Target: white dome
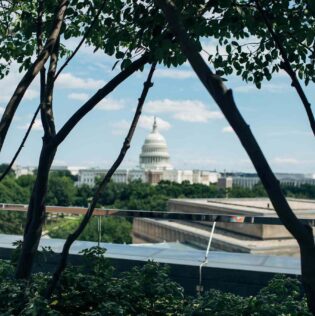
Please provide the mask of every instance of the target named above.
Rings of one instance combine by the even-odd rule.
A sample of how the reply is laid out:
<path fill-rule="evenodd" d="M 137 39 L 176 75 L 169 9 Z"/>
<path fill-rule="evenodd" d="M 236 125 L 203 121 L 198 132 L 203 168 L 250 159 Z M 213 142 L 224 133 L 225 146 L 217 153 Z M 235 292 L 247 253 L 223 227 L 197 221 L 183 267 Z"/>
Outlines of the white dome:
<path fill-rule="evenodd" d="M 144 142 L 140 156 L 140 167 L 147 170 L 160 169 L 172 169 L 170 162 L 170 158 L 166 141 L 164 137 L 158 132 L 157 127 L 156 118 L 154 121 L 153 128 L 151 132 L 146 138 Z"/>

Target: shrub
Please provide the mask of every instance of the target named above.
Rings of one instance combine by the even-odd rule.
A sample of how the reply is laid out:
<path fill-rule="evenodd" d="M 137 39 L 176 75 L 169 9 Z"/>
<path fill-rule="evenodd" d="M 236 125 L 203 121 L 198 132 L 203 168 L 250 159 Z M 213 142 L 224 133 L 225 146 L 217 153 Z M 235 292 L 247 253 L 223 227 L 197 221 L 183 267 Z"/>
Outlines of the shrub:
<path fill-rule="evenodd" d="M 140 267 L 136 266 L 129 271 L 118 274 L 103 255 L 106 250 L 96 247 L 83 251 L 85 263 L 80 267 L 69 266 L 62 275 L 59 285 L 50 301 L 45 300 L 43 296 L 51 275 L 47 273 L 40 273 L 34 274 L 29 282 L 14 279 L 14 266 L 10 263 L 0 260 L 0 315 L 6 316 L 17 315 L 51 315 L 68 316 L 81 315 L 90 316 L 113 315 L 184 315 L 239 316 L 247 315 L 256 316 L 260 315 L 303 316 L 311 315 L 307 310 L 306 300 L 301 293 L 301 286 L 298 280 L 281 276 L 275 278 L 254 297 L 242 297 L 229 293 L 212 290 L 194 298 L 185 296 L 183 288 L 169 278 L 169 267 L 151 261 Z"/>

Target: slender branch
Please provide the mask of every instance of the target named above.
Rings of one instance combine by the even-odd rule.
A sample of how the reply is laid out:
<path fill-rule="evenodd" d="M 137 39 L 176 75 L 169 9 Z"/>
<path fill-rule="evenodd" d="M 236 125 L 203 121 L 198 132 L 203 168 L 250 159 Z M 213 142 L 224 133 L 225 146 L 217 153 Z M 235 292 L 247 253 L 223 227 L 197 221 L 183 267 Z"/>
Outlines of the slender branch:
<path fill-rule="evenodd" d="M 145 54 L 137 60 L 131 63 L 127 68 L 122 71 L 117 75 L 103 87 L 99 90 L 83 105 L 78 109 L 64 125 L 59 131 L 54 138 L 54 142 L 57 147 L 67 136 L 80 120 L 100 102 L 104 98 L 112 91 L 122 82 L 126 79 L 136 71 L 143 67 L 148 61 L 148 54 Z"/>
<path fill-rule="evenodd" d="M 105 6 L 106 0 L 104 0 L 102 5 L 99 9 L 93 21 L 76 48 L 54 76 L 54 82 L 58 77 L 59 75 L 73 58 L 83 44 L 85 40 L 92 30 L 95 25 L 100 14 Z M 37 51 L 39 55 L 42 49 L 42 34 L 43 34 L 42 30 L 43 26 L 42 24 L 42 20 L 44 9 L 44 0 L 38 0 L 38 7 L 37 30 Z M 36 111 L 36 115 L 34 116 L 30 125 L 17 151 L 9 165 L 9 166 L 0 177 L 0 182 L 8 173 L 12 167 L 22 149 L 23 148 L 40 108 L 40 104 Z M 42 104 L 44 99 L 45 87 L 46 83 L 45 76 L 45 68 L 44 65 L 40 72 L 40 99 Z"/>
<path fill-rule="evenodd" d="M 37 27 L 37 55 L 39 56 L 43 48 L 43 24 L 44 4 L 44 0 L 38 0 L 38 6 Z M 40 71 L 40 102 L 43 102 L 45 90 L 46 80 L 46 72 L 45 67 L 44 65 Z"/>
<path fill-rule="evenodd" d="M 2 181 L 9 172 L 14 164 L 20 153 L 26 141 L 34 123 L 40 109 L 40 106 L 38 106 L 34 114 L 30 124 L 20 145 L 18 149 L 15 154 L 10 163 L 0 177 L 0 182 Z"/>
<path fill-rule="evenodd" d="M 43 102 L 41 104 L 41 111 L 42 123 L 44 130 L 44 139 L 50 138 L 56 135 L 54 120 L 53 115 L 52 103 L 54 86 L 54 80 L 57 66 L 59 50 L 59 39 L 58 39 L 51 55 L 49 68 L 47 76 L 47 82 L 45 90 L 45 94 Z"/>
<path fill-rule="evenodd" d="M 198 12 L 198 16 L 203 16 L 207 11 L 213 7 L 214 1 L 212 0 L 208 0 L 208 1 Z"/>
<path fill-rule="evenodd" d="M 91 32 L 95 25 L 102 11 L 105 6 L 106 0 L 104 0 L 101 6 L 98 11 L 89 27 L 81 40 L 78 45 L 72 53 L 66 60 L 63 65 L 62 65 L 58 71 L 55 76 L 55 80 L 57 79 L 60 74 L 68 64 L 73 58 L 79 50 L 88 36 Z"/>
<path fill-rule="evenodd" d="M 37 45 L 37 55 L 39 55 L 43 48 L 43 24 L 44 4 L 44 0 L 38 0 L 37 15 L 37 29 L 36 33 Z M 10 171 L 21 151 L 24 146 L 33 126 L 38 113 L 40 109 L 40 104 L 36 110 L 34 114 L 30 124 L 24 136 L 20 145 L 17 150 L 8 166 L 5 170 L 0 177 L 0 183 Z M 46 76 L 45 65 L 40 72 L 40 98 L 41 102 L 43 101 L 45 92 L 46 80 Z"/>
<path fill-rule="evenodd" d="M 27 89 L 37 75 L 43 67 L 51 53 L 58 37 L 60 33 L 61 28 L 64 18 L 65 11 L 68 4 L 68 0 L 60 0 L 60 1 L 53 25 L 51 33 L 43 49 L 35 61 L 30 67 L 17 86 L 11 98 L 6 107 L 0 122 L 0 152 L 1 150 L 7 133 L 12 121 L 14 115 Z"/>
<path fill-rule="evenodd" d="M 297 77 L 295 72 L 292 67 L 287 55 L 287 53 L 283 44 L 279 37 L 274 30 L 272 25 L 270 21 L 264 11 L 261 5 L 259 0 L 255 0 L 257 9 L 262 17 L 271 36 L 282 57 L 283 61 L 281 66 L 287 73 L 290 77 L 292 81 L 292 85 L 296 90 L 303 104 L 308 117 L 309 122 L 314 135 L 315 137 L 315 120 L 314 115 L 312 111 L 310 102 L 309 102 L 303 89 Z"/>
<path fill-rule="evenodd" d="M 232 91 L 225 86 L 220 76 L 215 75 L 203 60 L 194 44 L 190 39 L 184 27 L 180 17 L 170 0 L 155 0 L 155 3 L 162 9 L 170 28 L 175 35 L 182 49 L 200 80 L 213 98 L 236 133 L 253 164 L 268 194 L 276 212 L 282 222 L 292 235 L 295 237 L 299 244 L 305 243 L 308 245 L 314 245 L 314 239 L 308 228 L 303 225 L 298 219 L 292 210 L 284 196 L 279 183 L 271 169 L 265 157 L 249 127 L 236 106 L 233 96 Z"/>
<path fill-rule="evenodd" d="M 70 248 L 75 240 L 78 238 L 85 228 L 93 214 L 95 208 L 100 195 L 110 181 L 111 177 L 120 165 L 124 158 L 127 152 L 130 147 L 131 141 L 138 123 L 142 110 L 143 106 L 149 90 L 153 85 L 151 81 L 157 63 L 153 63 L 144 86 L 140 97 L 138 101 L 138 105 L 136 110 L 134 116 L 133 120 L 131 124 L 127 135 L 122 146 L 120 153 L 100 184 L 86 213 L 78 228 L 71 234 L 68 237 L 65 243 L 61 254 L 61 258 L 56 270 L 53 276 L 51 283 L 48 288 L 46 294 L 46 298 L 50 298 L 51 295 L 55 289 L 62 273 L 66 267 L 68 257 Z"/>
<path fill-rule="evenodd" d="M 5 170 L 0 177 L 0 183 L 9 172 L 14 164 L 24 146 L 27 139 L 33 126 L 38 113 L 40 109 L 40 104 L 36 110 L 34 114 L 30 124 L 23 138 L 21 143 L 11 161 L 8 166 Z M 44 0 L 38 0 L 37 21 L 37 31 L 36 35 L 37 39 L 37 54 L 39 55 L 43 48 L 43 43 L 42 39 L 43 35 L 43 22 L 44 4 Z M 46 74 L 45 67 L 42 67 L 40 74 L 40 102 L 43 102 L 44 96 L 45 91 L 46 79 L 45 80 Z"/>

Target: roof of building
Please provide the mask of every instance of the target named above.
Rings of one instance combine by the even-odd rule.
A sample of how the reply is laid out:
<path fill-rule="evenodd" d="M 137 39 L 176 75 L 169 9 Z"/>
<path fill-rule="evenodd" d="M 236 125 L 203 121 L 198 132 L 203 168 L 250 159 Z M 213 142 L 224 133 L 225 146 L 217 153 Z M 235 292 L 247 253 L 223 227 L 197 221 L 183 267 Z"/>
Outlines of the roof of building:
<path fill-rule="evenodd" d="M 101 243 L 100 246 L 107 249 L 104 257 L 111 258 L 116 258 L 130 260 L 138 260 L 143 261 L 152 260 L 163 263 L 195 266 L 199 267 L 204 262 L 204 267 L 209 267 L 227 269 L 265 272 L 295 274 L 300 275 L 300 260 L 297 258 L 282 256 L 256 255 L 237 253 L 233 253 L 210 251 L 207 262 L 205 262 L 205 251 L 197 250 L 186 247 L 173 247 L 172 243 L 167 247 L 162 244 L 158 244 L 145 247 L 140 246 L 104 243 Z M 40 242 L 40 247 L 51 247 L 53 251 L 57 253 L 61 252 L 65 241 L 61 239 L 50 239 L 42 238 Z M 0 234 L 0 248 L 15 248 L 12 244 L 14 241 L 21 240 L 23 236 L 15 235 L 10 235 Z M 84 249 L 90 248 L 97 245 L 97 242 L 80 241 L 76 240 L 70 250 L 70 254 L 78 254 Z"/>
<path fill-rule="evenodd" d="M 242 215 L 257 216 L 276 216 L 272 203 L 268 198 L 228 198 L 226 199 L 170 199 L 168 203 L 169 211 L 179 210 L 179 207 L 182 211 L 197 212 L 199 213 L 206 212 L 217 214 L 230 214 L 230 213 Z M 309 218 L 315 218 L 315 200 L 298 199 L 288 198 L 288 203 L 298 217 Z"/>

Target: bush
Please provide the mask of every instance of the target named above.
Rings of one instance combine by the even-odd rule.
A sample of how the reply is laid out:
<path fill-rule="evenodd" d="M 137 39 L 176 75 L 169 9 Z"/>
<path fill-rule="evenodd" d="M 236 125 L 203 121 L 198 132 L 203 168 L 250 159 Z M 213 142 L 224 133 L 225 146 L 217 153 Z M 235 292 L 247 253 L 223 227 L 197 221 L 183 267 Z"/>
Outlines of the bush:
<path fill-rule="evenodd" d="M 298 280 L 281 276 L 274 279 L 254 297 L 242 297 L 229 293 L 212 290 L 194 298 L 185 296 L 183 288 L 169 278 L 169 267 L 153 262 L 149 262 L 141 267 L 135 267 L 129 271 L 119 274 L 115 273 L 114 269 L 104 257 L 104 249 L 95 247 L 83 252 L 85 259 L 85 264 L 79 267 L 69 266 L 63 274 L 58 287 L 50 301 L 45 300 L 43 296 L 51 275 L 44 273 L 34 274 L 30 282 L 13 279 L 14 268 L 12 264 L 0 260 L 0 314 L 5 316 L 18 315 L 57 315 L 61 316 L 84 315 L 88 316 L 117 315 L 184 315 L 191 316 L 196 315 L 226 316 L 261 315 L 302 316 L 311 315 L 307 310 L 306 301 L 300 290 L 301 286 Z"/>

